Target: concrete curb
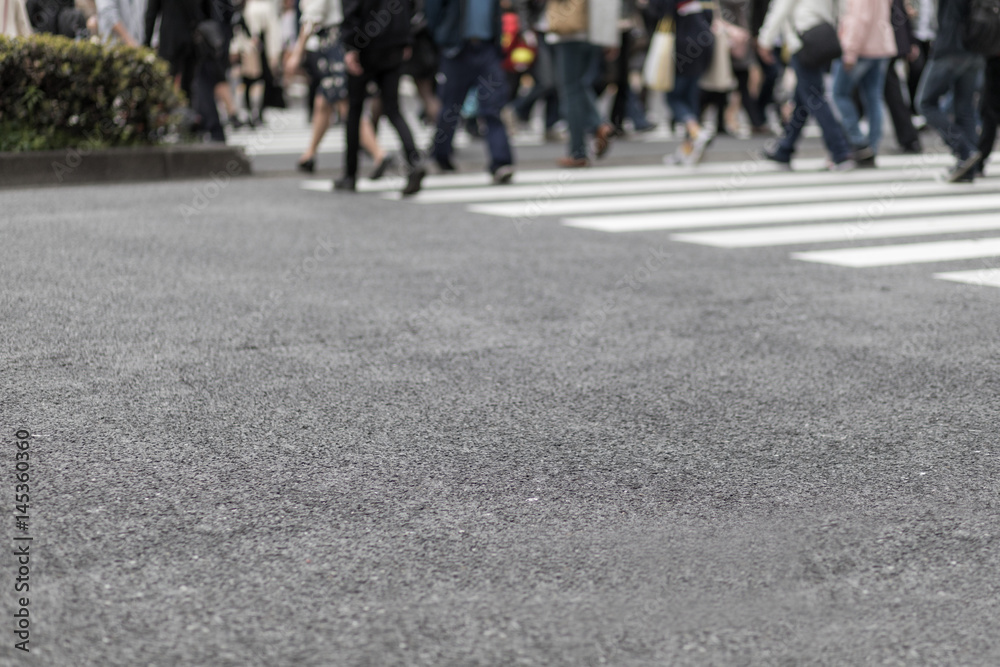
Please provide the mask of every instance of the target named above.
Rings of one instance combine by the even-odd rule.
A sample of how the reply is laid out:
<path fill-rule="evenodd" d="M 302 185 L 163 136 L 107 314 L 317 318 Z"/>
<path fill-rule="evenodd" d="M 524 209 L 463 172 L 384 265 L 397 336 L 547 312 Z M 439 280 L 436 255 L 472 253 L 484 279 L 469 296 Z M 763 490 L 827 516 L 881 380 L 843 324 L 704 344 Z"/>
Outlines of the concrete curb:
<path fill-rule="evenodd" d="M 28 152 L 0 152 L 0 188 L 10 187 L 74 185 L 96 183 L 198 179 L 210 178 L 214 175 L 244 176 L 252 174 L 251 164 L 242 147 L 210 144 L 125 148 L 91 150 L 86 148 Z"/>

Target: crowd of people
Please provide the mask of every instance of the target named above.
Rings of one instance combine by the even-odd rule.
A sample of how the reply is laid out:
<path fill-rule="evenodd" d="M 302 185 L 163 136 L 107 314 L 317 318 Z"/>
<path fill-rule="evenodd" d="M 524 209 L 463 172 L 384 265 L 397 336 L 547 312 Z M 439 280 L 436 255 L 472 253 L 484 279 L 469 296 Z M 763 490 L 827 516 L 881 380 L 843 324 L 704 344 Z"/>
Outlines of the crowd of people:
<path fill-rule="evenodd" d="M 4 35 L 40 31 L 79 36 L 95 34 L 120 43 L 154 45 L 190 101 L 201 132 L 216 141 L 225 141 L 225 127 L 260 123 L 266 106 L 283 106 L 282 82 L 303 74 L 308 78 L 312 137 L 297 165 L 302 171 L 314 171 L 319 144 L 335 117 L 343 120 L 346 139 L 343 176 L 334 183 L 337 190 L 354 191 L 362 149 L 374 162 L 371 178 L 379 178 L 399 159 L 378 147 L 375 127 L 384 117 L 399 135 L 407 179 L 403 194 L 417 193 L 430 162 L 441 172 L 454 172 L 453 139 L 459 127 L 484 141 L 488 169 L 497 185 L 511 182 L 515 163 L 509 135 L 531 119 L 534 107 L 540 104 L 546 140 L 566 142 L 562 168 L 585 168 L 605 155 L 616 138 L 654 128 L 647 111 L 651 96 L 663 93 L 672 126 L 684 137 L 667 162 L 695 165 L 718 134 L 738 132 L 735 116 L 744 120 L 743 136 L 778 136 L 761 157 L 788 169 L 806 121 L 812 116 L 820 128 L 832 171 L 875 167 L 883 148 L 883 109 L 888 109 L 899 151 L 921 153 L 920 128 L 925 124 L 937 132 L 956 157 L 947 179 L 967 183 L 983 173 L 1000 118 L 1000 16 L 989 12 L 990 0 L 74 0 L 2 0 Z M 430 146 L 418 146 L 398 100 L 402 76 L 412 77 L 421 102 L 420 120 L 435 128 Z M 655 86 L 645 75 L 644 58 L 669 59 L 671 83 Z M 234 98 L 230 67 L 237 65 L 245 96 L 241 106 Z M 671 48 L 654 52 L 650 47 L 659 32 L 669 33 Z M 787 101 L 778 92 L 787 68 L 795 77 Z M 613 96 L 605 118 L 599 100 L 606 91 Z"/>

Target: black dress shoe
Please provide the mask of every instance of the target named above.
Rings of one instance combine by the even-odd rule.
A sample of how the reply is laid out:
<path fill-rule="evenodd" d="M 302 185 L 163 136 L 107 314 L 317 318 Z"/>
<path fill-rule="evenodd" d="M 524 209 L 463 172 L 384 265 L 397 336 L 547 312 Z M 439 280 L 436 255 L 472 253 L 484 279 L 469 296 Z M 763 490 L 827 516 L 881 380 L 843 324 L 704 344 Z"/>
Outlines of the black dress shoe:
<path fill-rule="evenodd" d="M 313 173 L 315 170 L 315 158 L 310 158 L 310 159 L 303 161 L 298 162 L 297 165 L 298 170 L 304 172 L 309 173 Z"/>
<path fill-rule="evenodd" d="M 443 159 L 434 158 L 436 164 L 439 170 L 443 173 L 454 173 L 458 170 L 453 163 L 449 159 L 441 160 Z"/>
<path fill-rule="evenodd" d="M 394 165 L 395 160 L 392 155 L 386 155 L 376 166 L 369 176 L 370 180 L 378 180 L 382 178 L 387 170 Z"/>
<path fill-rule="evenodd" d="M 339 191 L 356 192 L 356 181 L 355 177 L 345 176 L 334 181 L 334 190 Z"/>
<path fill-rule="evenodd" d="M 409 196 L 417 193 L 421 188 L 422 181 L 426 174 L 426 170 L 423 166 L 417 165 L 412 168 L 407 179 L 407 183 L 402 192 L 402 196 Z"/>

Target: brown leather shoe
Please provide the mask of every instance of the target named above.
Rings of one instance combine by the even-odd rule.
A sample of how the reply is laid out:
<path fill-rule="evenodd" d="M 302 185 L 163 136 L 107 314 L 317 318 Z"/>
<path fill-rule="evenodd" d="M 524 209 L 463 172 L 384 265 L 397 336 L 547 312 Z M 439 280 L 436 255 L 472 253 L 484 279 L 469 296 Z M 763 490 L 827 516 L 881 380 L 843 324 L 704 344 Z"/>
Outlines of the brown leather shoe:
<path fill-rule="evenodd" d="M 557 162 L 558 166 L 565 168 L 585 168 L 590 166 L 590 161 L 586 158 L 561 157 Z"/>
<path fill-rule="evenodd" d="M 614 130 L 612 126 L 608 124 L 603 124 L 597 128 L 595 135 L 595 156 L 599 158 L 603 157 L 607 152 L 610 147 L 611 140 L 614 134 Z"/>

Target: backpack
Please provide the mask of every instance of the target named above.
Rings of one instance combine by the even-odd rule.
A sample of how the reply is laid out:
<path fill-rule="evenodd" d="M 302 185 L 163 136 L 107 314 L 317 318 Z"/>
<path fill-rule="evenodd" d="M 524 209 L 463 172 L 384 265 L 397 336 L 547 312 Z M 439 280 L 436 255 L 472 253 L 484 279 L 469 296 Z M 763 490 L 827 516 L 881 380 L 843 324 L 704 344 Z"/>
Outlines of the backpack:
<path fill-rule="evenodd" d="M 962 42 L 965 49 L 973 53 L 990 56 L 1000 54 L 1000 0 L 969 0 L 969 13 L 962 29 Z"/>

